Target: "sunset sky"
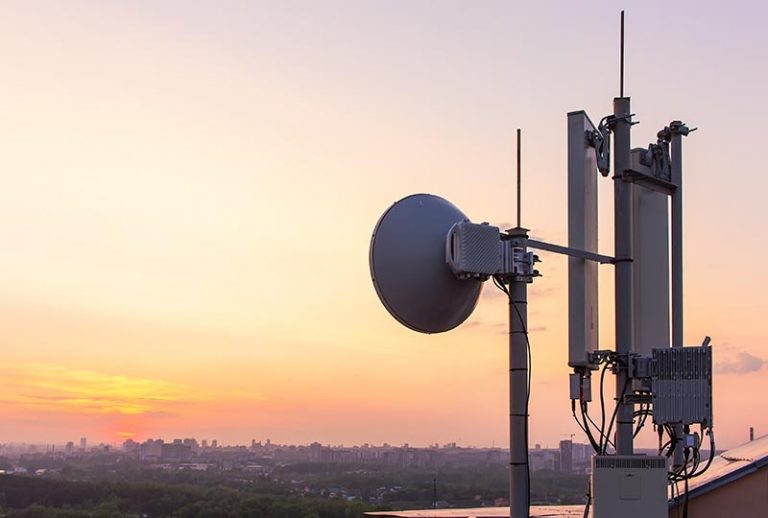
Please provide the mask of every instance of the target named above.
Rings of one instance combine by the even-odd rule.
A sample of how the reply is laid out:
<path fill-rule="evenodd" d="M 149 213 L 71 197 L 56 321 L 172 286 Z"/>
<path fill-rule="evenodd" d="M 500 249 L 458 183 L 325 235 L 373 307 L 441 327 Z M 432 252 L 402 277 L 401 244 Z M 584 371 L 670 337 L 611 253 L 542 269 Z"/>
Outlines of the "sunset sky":
<path fill-rule="evenodd" d="M 368 245 L 377 217 L 394 201 L 412 192 L 430 192 L 450 199 L 474 220 L 503 225 L 513 220 L 514 131 L 523 128 L 524 224 L 540 239 L 566 244 L 566 112 L 585 108 L 595 121 L 608 113 L 618 90 L 618 5 L 614 2 L 402 1 L 53 2 L 10 0 L 0 6 L 0 441 L 54 442 L 189 437 L 230 442 L 411 443 L 507 444 L 506 303 L 487 285 L 476 313 L 455 332 L 430 336 L 413 333 L 392 319 L 377 299 L 368 270 Z M 685 140 L 686 278 L 686 343 L 694 344 L 711 335 L 718 371 L 714 384 L 717 447 L 732 447 L 747 439 L 749 426 L 768 434 L 767 270 L 765 137 L 768 39 L 766 4 L 742 2 L 646 2 L 627 6 L 627 90 L 638 118 L 632 145 L 645 147 L 674 118 L 700 129 Z M 529 297 L 533 376 L 530 441 L 552 446 L 576 431 L 567 397 L 567 260 L 546 253 Z M 601 268 L 601 341 L 612 349 L 612 269 Z M 601 252 L 612 253 L 612 184 L 601 178 Z M 650 431 L 639 444 L 656 444 Z"/>

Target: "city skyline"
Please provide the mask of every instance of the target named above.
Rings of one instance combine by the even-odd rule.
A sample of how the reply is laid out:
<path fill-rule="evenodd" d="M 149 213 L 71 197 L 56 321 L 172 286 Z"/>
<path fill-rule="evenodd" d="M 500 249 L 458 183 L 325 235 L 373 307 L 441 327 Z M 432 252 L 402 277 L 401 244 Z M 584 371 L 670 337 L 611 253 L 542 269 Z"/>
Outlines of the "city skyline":
<path fill-rule="evenodd" d="M 514 130 L 523 128 L 523 223 L 539 239 L 566 244 L 565 113 L 579 109 L 604 116 L 618 91 L 617 6 L 605 0 L 588 9 L 579 4 L 548 2 L 519 6 L 495 0 L 478 5 L 425 2 L 229 2 L 222 4 L 87 2 L 10 2 L 1 5 L 0 60 L 7 76 L 0 90 L 0 236 L 0 312 L 3 322 L 3 362 L 0 366 L 0 441 L 50 442 L 62 435 L 110 443 L 133 437 L 215 436 L 222 442 L 250 441 L 253 431 L 283 443 L 457 443 L 507 446 L 506 303 L 492 286 L 485 286 L 476 314 L 453 334 L 422 336 L 400 327 L 380 305 L 369 277 L 367 255 L 371 232 L 383 209 L 410 192 L 433 192 L 453 201 L 475 220 L 504 226 L 513 219 Z M 762 57 L 768 49 L 768 35 L 761 26 L 768 6 L 724 10 L 715 2 L 658 3 L 627 12 L 627 90 L 639 119 L 632 144 L 644 147 L 673 116 L 701 129 L 687 138 L 685 152 L 686 344 L 711 336 L 715 358 L 714 419 L 719 449 L 746 443 L 749 426 L 761 436 L 768 428 L 765 404 L 744 396 L 768 391 L 768 332 L 760 323 L 767 305 L 766 286 L 761 123 L 768 108 L 754 101 L 768 88 Z M 540 278 L 531 288 L 529 321 L 533 359 L 530 434 L 549 445 L 578 432 L 568 401 L 566 259 L 544 253 Z M 600 344 L 613 347 L 612 271 L 601 271 Z M 599 181 L 601 214 L 612 209 L 610 180 Z M 606 218 L 600 229 L 600 251 L 611 251 L 613 230 Z M 648 429 L 640 436 L 639 447 L 653 447 L 657 437 Z"/>
<path fill-rule="evenodd" d="M 6 463 L 10 459 L 18 461 L 29 460 L 30 456 L 74 457 L 112 455 L 127 455 L 149 465 L 167 463 L 178 465 L 179 469 L 185 469 L 183 465 L 189 463 L 202 464 L 221 461 L 221 458 L 206 456 L 220 451 L 228 460 L 236 460 L 243 466 L 263 458 L 280 459 L 296 463 L 300 462 L 350 464 L 361 463 L 410 465 L 422 467 L 452 464 L 490 464 L 505 465 L 510 457 L 508 449 L 500 447 L 478 447 L 457 445 L 456 443 L 436 444 L 425 446 L 380 444 L 344 445 L 327 445 L 316 442 L 305 444 L 283 444 L 252 440 L 249 444 L 221 444 L 215 440 L 188 438 L 167 440 L 149 438 L 143 441 L 125 440 L 121 445 L 87 444 L 86 438 L 81 438 L 78 444 L 71 440 L 62 446 L 48 445 L 0 444 L 0 454 Z M 573 472 L 575 462 L 580 466 L 575 471 L 587 473 L 593 449 L 589 444 L 575 442 L 571 439 L 564 439 L 552 447 L 533 444 L 529 449 L 534 471 L 549 469 L 554 471 Z M 252 456 L 233 459 L 229 454 L 238 452 L 249 452 Z M 640 450 L 651 454 L 655 452 Z"/>
<path fill-rule="evenodd" d="M 383 448 L 415 448 L 419 449 L 440 448 L 489 449 L 507 449 L 500 445 L 464 444 L 453 442 L 443 443 L 435 442 L 423 444 L 397 443 L 384 442 L 380 443 L 323 443 L 316 441 L 312 441 L 304 443 L 283 443 L 278 441 L 272 442 L 271 438 L 261 439 L 251 439 L 242 443 L 227 443 L 211 437 L 200 438 L 191 436 L 165 437 L 154 435 L 145 437 L 129 437 L 111 442 L 100 441 L 95 444 L 86 437 L 81 437 L 70 440 L 62 439 L 50 442 L 37 442 L 11 441 L 0 443 L 0 447 L 16 446 L 55 447 L 78 444 L 80 449 L 98 448 L 100 446 L 122 446 L 125 442 L 132 441 L 138 443 L 149 441 L 163 441 L 168 442 L 192 440 L 197 442 L 203 447 L 207 446 L 228 448 L 251 447 L 255 444 L 277 447 L 305 447 L 315 444 L 333 448 L 362 448 L 366 447 Z M 549 444 L 534 440 L 531 441 L 531 449 L 542 448 L 547 449 L 556 448 L 561 441 L 573 439 L 562 439 L 555 444 Z M 587 447 L 590 444 L 574 441 L 574 444 L 582 444 Z M 82 445 L 81 439 L 86 439 L 86 446 Z M 566 437 L 572 437 L 569 433 Z"/>

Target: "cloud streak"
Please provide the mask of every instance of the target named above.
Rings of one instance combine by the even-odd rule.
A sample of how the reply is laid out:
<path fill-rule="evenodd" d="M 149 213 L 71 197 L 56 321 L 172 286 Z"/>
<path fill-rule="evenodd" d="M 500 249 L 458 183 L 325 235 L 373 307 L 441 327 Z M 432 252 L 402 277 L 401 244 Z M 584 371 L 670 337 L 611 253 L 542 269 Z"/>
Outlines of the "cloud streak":
<path fill-rule="evenodd" d="M 21 406 L 25 408 L 50 412 L 136 415 L 168 411 L 173 405 L 194 400 L 189 387 L 167 381 L 136 377 L 111 375 L 87 370 L 70 370 L 59 366 L 44 364 L 23 364 L 0 367 L 0 389 L 5 396 L 2 402 Z"/>
<path fill-rule="evenodd" d="M 715 369 L 715 373 L 726 374 L 744 374 L 759 371 L 765 366 L 766 361 L 745 351 L 741 351 L 724 360 L 716 362 Z"/>
<path fill-rule="evenodd" d="M 460 329 L 475 329 L 486 330 L 506 335 L 508 334 L 508 322 L 489 322 L 481 320 L 473 320 L 462 325 Z M 528 332 L 543 332 L 548 330 L 547 326 L 535 326 L 528 328 Z"/>
<path fill-rule="evenodd" d="M 559 292 L 559 287 L 548 285 L 529 285 L 528 292 L 529 297 L 548 297 Z M 494 286 L 491 281 L 487 281 L 487 283 L 484 287 L 480 297 L 490 300 L 494 300 L 508 297 L 502 291 Z"/>

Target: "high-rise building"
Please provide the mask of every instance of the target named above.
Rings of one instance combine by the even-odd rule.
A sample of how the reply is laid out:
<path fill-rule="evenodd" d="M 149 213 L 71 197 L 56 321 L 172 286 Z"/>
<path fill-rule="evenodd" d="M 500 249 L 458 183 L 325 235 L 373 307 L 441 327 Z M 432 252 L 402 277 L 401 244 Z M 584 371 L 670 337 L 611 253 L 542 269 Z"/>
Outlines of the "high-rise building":
<path fill-rule="evenodd" d="M 213 439 L 211 445 L 212 448 L 216 449 L 218 446 L 218 441 L 215 439 Z"/>
<path fill-rule="evenodd" d="M 123 443 L 123 451 L 129 454 L 138 453 L 140 444 L 138 443 L 133 440 L 129 438 Z"/>
<path fill-rule="evenodd" d="M 139 458 L 143 461 L 156 461 L 160 459 L 164 442 L 162 439 L 153 440 L 149 439 L 142 443 L 139 449 Z"/>
<path fill-rule="evenodd" d="M 322 445 L 317 442 L 312 442 L 309 447 L 309 458 L 310 462 L 320 462 L 322 459 Z"/>
<path fill-rule="evenodd" d="M 87 446 L 87 441 L 86 437 L 81 437 L 80 440 L 80 450 L 85 450 Z"/>
<path fill-rule="evenodd" d="M 175 442 L 171 444 L 163 444 L 161 447 L 161 457 L 164 462 L 189 462 L 192 458 L 192 454 L 191 447 L 180 442 Z"/>
<path fill-rule="evenodd" d="M 564 473 L 571 473 L 573 470 L 573 445 L 572 440 L 561 440 L 560 443 L 560 471 Z"/>

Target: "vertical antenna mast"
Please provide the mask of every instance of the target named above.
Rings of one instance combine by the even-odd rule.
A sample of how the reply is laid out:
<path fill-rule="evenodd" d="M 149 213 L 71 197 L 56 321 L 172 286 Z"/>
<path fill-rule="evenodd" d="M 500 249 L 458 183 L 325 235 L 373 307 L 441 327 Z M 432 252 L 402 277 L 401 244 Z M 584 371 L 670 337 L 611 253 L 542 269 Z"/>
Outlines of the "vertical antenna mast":
<path fill-rule="evenodd" d="M 614 125 L 613 129 L 614 143 L 614 235 L 615 257 L 621 259 L 615 265 L 615 305 L 616 353 L 626 359 L 634 350 L 634 314 L 633 253 L 633 185 L 621 176 L 631 165 L 631 116 L 630 99 L 624 96 L 624 10 L 621 14 L 620 47 L 620 97 L 614 99 Z M 624 365 L 616 374 L 616 398 L 617 402 L 615 448 L 617 455 L 633 455 L 633 404 L 625 401 L 625 395 L 630 385 L 628 365 Z"/>
<path fill-rule="evenodd" d="M 527 279 L 516 275 L 507 276 L 509 309 L 509 397 L 510 469 L 509 487 L 510 503 L 510 516 L 514 518 L 527 518 L 530 514 L 530 470 L 528 454 L 528 405 L 530 394 L 530 367 L 528 363 L 529 346 L 527 330 Z M 527 249 L 528 237 L 527 230 L 521 227 L 521 129 L 517 128 L 516 133 L 517 147 L 516 151 L 517 177 L 516 193 L 517 203 L 517 226 L 507 232 L 513 247 Z"/>
<path fill-rule="evenodd" d="M 517 194 L 517 227 L 520 228 L 521 226 L 521 130 L 519 127 L 516 132 L 517 142 Z"/>
<path fill-rule="evenodd" d="M 621 11 L 620 34 L 620 97 L 624 97 L 624 45 L 625 37 L 624 10 Z"/>

